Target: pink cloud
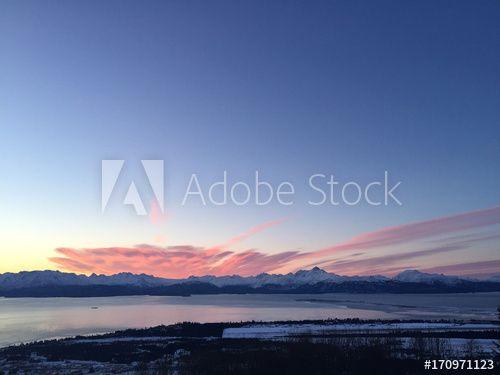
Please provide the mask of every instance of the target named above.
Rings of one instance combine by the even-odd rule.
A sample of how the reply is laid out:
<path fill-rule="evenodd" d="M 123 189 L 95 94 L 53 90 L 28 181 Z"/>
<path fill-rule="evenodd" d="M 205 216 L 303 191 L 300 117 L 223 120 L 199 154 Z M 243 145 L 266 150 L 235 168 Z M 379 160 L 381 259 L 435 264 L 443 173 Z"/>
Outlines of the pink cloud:
<path fill-rule="evenodd" d="M 215 246 L 210 249 L 213 251 L 221 250 L 223 249 L 227 249 L 236 244 L 243 241 L 252 236 L 277 225 L 281 224 L 287 220 L 286 218 L 282 218 L 275 220 L 266 222 L 252 227 L 246 231 L 231 238 L 224 243 Z"/>
<path fill-rule="evenodd" d="M 376 256 L 360 259 L 353 259 L 352 255 L 334 261 L 328 260 L 319 263 L 315 263 L 315 265 L 321 264 L 324 269 L 331 272 L 350 275 L 351 274 L 375 274 L 380 273 L 388 275 L 396 273 L 401 270 L 409 268 L 408 261 L 423 258 L 430 259 L 431 256 L 443 253 L 454 252 L 460 250 L 466 249 L 475 244 L 480 242 L 500 239 L 500 234 L 485 234 L 481 235 L 475 235 L 459 236 L 447 239 L 446 243 L 427 249 L 394 253 L 381 256 Z"/>
<path fill-rule="evenodd" d="M 167 217 L 166 213 L 162 212 L 161 208 L 156 200 L 152 200 L 150 203 L 150 213 L 149 217 L 152 224 L 157 225 L 164 223 L 167 219 Z"/>
<path fill-rule="evenodd" d="M 403 253 L 398 253 L 382 256 L 350 261 L 335 261 L 324 266 L 325 270 L 337 273 L 349 275 L 352 274 L 375 274 L 379 273 L 390 274 L 389 267 L 402 261 L 406 261 L 429 256 L 441 253 L 457 251 L 463 249 L 464 247 L 456 245 L 446 245 L 444 246 L 422 250 Z"/>
<path fill-rule="evenodd" d="M 342 251 L 354 250 L 369 254 L 366 250 L 400 244 L 466 230 L 500 224 L 500 206 L 488 209 L 481 210 L 419 222 L 386 228 L 376 231 L 362 234 L 347 241 L 321 250 L 309 252 L 288 251 L 272 254 L 253 249 L 237 252 L 231 249 L 234 245 L 266 229 L 282 223 L 283 219 L 264 223 L 232 238 L 226 242 L 212 247 L 176 246 L 161 247 L 145 244 L 132 247 L 119 247 L 84 249 L 60 248 L 55 251 L 60 255 L 49 259 L 64 269 L 72 271 L 110 274 L 125 271 L 136 273 L 147 273 L 165 277 L 184 277 L 192 275 L 204 275 L 208 274 L 221 275 L 233 274 L 252 275 L 264 272 L 286 271 L 316 265 L 326 264 L 327 269 L 337 272 L 354 273 L 362 274 L 371 271 L 379 271 L 389 273 L 400 266 L 398 262 L 429 256 L 441 252 L 454 251 L 468 247 L 473 240 L 466 237 L 460 242 L 445 243 L 432 249 L 374 257 L 363 259 L 333 261 L 331 257 Z"/>
<path fill-rule="evenodd" d="M 481 227 L 492 225 L 500 223 L 500 205 L 496 207 L 449 216 L 419 222 L 384 228 L 380 230 L 359 235 L 346 242 L 342 243 L 311 253 L 315 257 L 334 254 L 339 251 L 367 249 L 394 245 L 445 234 Z"/>
<path fill-rule="evenodd" d="M 208 274 L 221 275 L 228 273 L 237 273 L 243 275 L 249 275 L 274 269 L 293 256 L 297 252 L 283 253 L 276 255 L 269 255 L 253 250 L 248 250 L 237 254 L 226 249 L 256 234 L 281 223 L 285 220 L 280 219 L 261 224 L 251 228 L 245 232 L 234 237 L 225 243 L 209 248 L 196 247 L 188 245 L 163 247 L 143 244 L 132 247 L 116 247 L 83 249 L 59 248 L 55 251 L 62 256 L 50 257 L 50 261 L 56 263 L 64 269 L 77 272 L 92 272 L 106 274 L 112 274 L 120 272 L 147 273 L 165 277 L 182 278 L 192 275 L 204 275 Z"/>
<path fill-rule="evenodd" d="M 483 277 L 497 275 L 500 273 L 500 260 L 488 260 L 490 261 L 485 261 L 465 263 L 461 263 L 451 264 L 427 268 L 422 271 L 433 273 L 437 273 L 454 274 L 472 276 L 479 277 Z"/>
<path fill-rule="evenodd" d="M 270 271 L 297 257 L 298 252 L 285 252 L 273 255 L 269 255 L 255 250 L 249 250 L 238 253 L 230 251 L 215 251 L 211 249 L 198 248 L 189 246 L 174 246 L 165 248 L 146 245 L 140 245 L 130 248 L 121 248 L 121 247 L 85 249 L 78 250 L 65 248 L 55 249 L 61 256 L 49 258 L 51 261 L 59 265 L 64 269 L 77 272 L 91 272 L 106 274 L 112 274 L 120 272 L 145 273 L 164 277 L 183 278 L 193 275 L 204 275 L 211 274 L 215 275 L 238 274 L 247 276 L 262 272 Z"/>

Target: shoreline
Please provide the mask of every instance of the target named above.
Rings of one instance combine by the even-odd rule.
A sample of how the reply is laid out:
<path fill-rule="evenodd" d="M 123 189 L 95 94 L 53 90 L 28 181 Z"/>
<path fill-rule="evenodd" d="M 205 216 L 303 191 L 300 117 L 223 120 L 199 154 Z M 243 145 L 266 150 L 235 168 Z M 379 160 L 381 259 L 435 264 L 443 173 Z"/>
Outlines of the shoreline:
<path fill-rule="evenodd" d="M 318 320 L 260 322 L 197 323 L 189 322 L 138 329 L 129 329 L 103 334 L 39 341 L 0 348 L 0 368 L 16 373 L 27 370 L 45 374 L 61 371 L 81 373 L 140 373 L 145 369 L 154 373 L 160 369 L 181 370 L 213 361 L 230 368 L 257 356 L 278 358 L 284 352 L 286 360 L 293 362 L 300 359 L 293 356 L 299 353 L 304 356 L 301 361 L 316 361 L 309 366 L 328 362 L 333 354 L 339 356 L 350 366 L 354 365 L 353 359 L 360 353 L 372 353 L 367 360 L 375 354 L 393 365 L 419 368 L 420 358 L 427 356 L 434 358 L 482 358 L 499 361 L 500 321 L 406 320 L 386 320 L 330 319 Z"/>

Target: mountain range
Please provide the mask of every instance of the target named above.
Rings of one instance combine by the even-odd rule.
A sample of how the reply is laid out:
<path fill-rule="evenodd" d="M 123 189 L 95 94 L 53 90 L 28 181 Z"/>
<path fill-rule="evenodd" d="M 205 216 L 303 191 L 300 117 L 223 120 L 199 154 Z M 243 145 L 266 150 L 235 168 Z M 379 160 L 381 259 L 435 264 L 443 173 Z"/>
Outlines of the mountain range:
<path fill-rule="evenodd" d="M 382 275 L 368 276 L 341 276 L 315 267 L 310 270 L 301 270 L 294 273 L 282 274 L 272 274 L 264 273 L 254 276 L 243 277 L 238 275 L 224 276 L 193 276 L 183 279 L 169 279 L 144 274 L 120 273 L 112 275 L 86 275 L 47 270 L 43 271 L 26 271 L 0 274 L 0 296 L 13 297 L 33 296 L 38 297 L 61 296 L 100 296 L 144 294 L 159 295 L 180 295 L 234 293 L 321 293 L 338 292 L 361 293 L 435 293 L 458 292 L 479 292 L 500 291 L 499 276 L 486 280 L 478 280 L 464 277 L 425 273 L 417 270 L 406 270 L 391 278 Z"/>

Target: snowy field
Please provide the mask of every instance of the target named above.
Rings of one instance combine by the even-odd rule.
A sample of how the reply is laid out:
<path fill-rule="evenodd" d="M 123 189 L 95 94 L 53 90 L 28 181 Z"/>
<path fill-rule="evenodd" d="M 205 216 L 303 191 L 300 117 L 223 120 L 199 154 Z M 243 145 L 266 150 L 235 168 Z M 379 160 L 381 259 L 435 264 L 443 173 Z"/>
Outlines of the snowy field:
<path fill-rule="evenodd" d="M 324 335 L 344 333 L 388 333 L 398 331 L 402 331 L 409 332 L 413 331 L 424 332 L 437 331 L 441 332 L 446 331 L 475 331 L 496 330 L 500 329 L 500 325 L 495 324 L 453 323 L 435 323 L 429 322 L 419 323 L 403 322 L 401 323 L 384 323 L 362 324 L 258 324 L 235 328 L 226 328 L 223 332 L 223 338 L 270 338 L 296 336 L 311 335 Z"/>

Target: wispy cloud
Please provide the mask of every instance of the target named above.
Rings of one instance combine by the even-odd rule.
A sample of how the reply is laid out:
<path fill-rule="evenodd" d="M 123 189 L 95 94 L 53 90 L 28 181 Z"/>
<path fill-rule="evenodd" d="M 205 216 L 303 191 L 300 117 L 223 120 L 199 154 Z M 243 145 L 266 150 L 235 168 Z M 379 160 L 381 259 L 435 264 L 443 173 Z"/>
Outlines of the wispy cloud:
<path fill-rule="evenodd" d="M 151 200 L 150 205 L 150 213 L 149 217 L 152 224 L 157 225 L 164 223 L 167 219 L 167 214 L 163 212 L 162 211 L 157 201 L 155 200 Z"/>
<path fill-rule="evenodd" d="M 355 237 L 348 241 L 311 253 L 312 256 L 330 255 L 340 251 L 353 250 L 366 250 L 379 247 L 395 245 L 446 234 L 492 225 L 500 223 L 500 206 L 492 208 L 470 212 L 418 222 L 385 228 L 377 231 L 365 233 Z"/>
<path fill-rule="evenodd" d="M 477 236 L 470 235 L 466 236 L 458 236 L 456 241 L 448 241 L 448 243 L 430 248 L 419 250 L 385 255 L 353 260 L 349 257 L 338 260 L 323 262 L 326 270 L 337 273 L 348 274 L 373 274 L 377 273 L 392 274 L 408 267 L 408 262 L 420 258 L 428 258 L 434 255 L 462 250 L 466 249 L 472 246 L 473 244 L 491 240 L 500 240 L 500 234 L 475 235 Z"/>
<path fill-rule="evenodd" d="M 451 264 L 427 268 L 422 270 L 426 272 L 437 273 L 452 274 L 482 277 L 495 275 L 499 275 L 500 265 L 500 260 L 488 260 L 488 261 L 461 263 Z"/>
<path fill-rule="evenodd" d="M 351 261 L 335 261 L 327 264 L 323 267 L 328 271 L 343 274 L 376 274 L 378 273 L 389 274 L 393 273 L 390 270 L 394 264 L 415 259 L 443 253 L 456 251 L 464 248 L 463 246 L 455 245 L 446 245 L 439 247 L 409 252 L 393 254 Z"/>
<path fill-rule="evenodd" d="M 218 250 L 227 249 L 236 244 L 245 240 L 250 237 L 259 233 L 265 230 L 283 223 L 288 219 L 285 218 L 275 220 L 266 222 L 255 226 L 251 228 L 246 231 L 235 236 L 224 243 L 212 247 L 213 250 Z"/>

